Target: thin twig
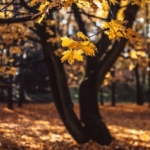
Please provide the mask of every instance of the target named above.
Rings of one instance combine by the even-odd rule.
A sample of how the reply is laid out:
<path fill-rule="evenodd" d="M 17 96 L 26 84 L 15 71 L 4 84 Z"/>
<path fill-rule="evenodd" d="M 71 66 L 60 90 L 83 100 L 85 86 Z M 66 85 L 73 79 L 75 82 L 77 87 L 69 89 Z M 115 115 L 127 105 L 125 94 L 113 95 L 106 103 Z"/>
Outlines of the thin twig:
<path fill-rule="evenodd" d="M 94 34 L 88 37 L 90 38 L 97 35 L 102 32 L 110 30 L 108 29 L 110 28 L 105 28 L 107 29 L 100 30 L 95 34 Z"/>
<path fill-rule="evenodd" d="M 1 9 L 0 10 L 1 11 L 5 10 L 9 5 L 13 4 L 15 0 L 13 0 Z"/>
<path fill-rule="evenodd" d="M 115 17 L 111 9 L 111 4 L 109 0 L 108 0 L 108 4 L 110 9 L 109 10 L 111 15 L 114 20 L 115 20 Z"/>
<path fill-rule="evenodd" d="M 6 11 L 13 12 L 17 14 L 27 15 L 30 16 L 34 14 L 31 14 L 23 12 L 18 12 L 14 10 L 4 10 Z"/>
<path fill-rule="evenodd" d="M 79 11 L 81 12 L 78 13 L 85 15 L 89 17 L 100 19 L 106 21 L 109 19 L 99 17 L 91 14 L 88 14 L 84 12 Z M 71 10 L 70 12 L 66 12 L 69 13 L 73 13 Z"/>

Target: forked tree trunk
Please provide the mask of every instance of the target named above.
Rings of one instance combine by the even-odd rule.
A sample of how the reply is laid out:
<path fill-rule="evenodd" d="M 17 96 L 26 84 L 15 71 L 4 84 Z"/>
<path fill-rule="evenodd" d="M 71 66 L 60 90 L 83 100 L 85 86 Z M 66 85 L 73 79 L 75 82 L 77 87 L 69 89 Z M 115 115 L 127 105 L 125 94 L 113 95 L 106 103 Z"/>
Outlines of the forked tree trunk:
<path fill-rule="evenodd" d="M 63 65 L 61 62 L 60 57 L 56 56 L 54 53 L 55 50 L 57 50 L 57 46 L 56 44 L 48 43 L 46 42 L 49 37 L 49 36 L 46 32 L 46 27 L 45 23 L 42 23 L 42 25 L 38 26 L 38 34 L 41 38 L 41 43 L 43 46 L 43 50 L 46 66 L 47 64 L 48 74 L 49 72 L 50 83 L 53 99 L 59 114 L 64 124 L 68 130 L 75 140 L 79 143 L 84 143 L 88 141 L 89 139 L 88 135 L 86 133 L 84 128 L 74 112 L 73 107 L 73 103 L 72 103 L 69 91 L 67 84 L 66 76 L 64 70 Z M 51 28 L 51 29 L 54 33 L 55 31 L 55 29 L 53 25 Z"/>
<path fill-rule="evenodd" d="M 108 145 L 112 140 L 112 138 L 106 126 L 102 120 L 102 118 L 99 112 L 99 109 L 97 103 L 97 91 L 94 84 L 95 84 L 96 80 L 95 79 L 96 72 L 95 71 L 98 67 L 98 56 L 96 57 L 87 57 L 87 58 L 86 77 L 85 78 L 81 84 L 79 90 L 79 96 L 80 110 L 81 120 L 85 126 L 86 130 L 86 131 L 91 139 L 103 145 Z M 76 21 L 78 24 L 80 31 L 82 31 L 86 36 L 86 31 L 83 20 L 82 19 L 78 9 L 76 5 L 73 5 L 72 7 Z M 102 36 L 106 37 L 102 39 L 101 42 L 105 40 L 109 43 L 108 38 L 104 35 Z M 104 44 L 106 48 L 108 47 Z M 100 56 L 101 54 L 102 53 L 98 54 Z M 102 47 L 102 46 L 103 45 L 99 46 Z"/>

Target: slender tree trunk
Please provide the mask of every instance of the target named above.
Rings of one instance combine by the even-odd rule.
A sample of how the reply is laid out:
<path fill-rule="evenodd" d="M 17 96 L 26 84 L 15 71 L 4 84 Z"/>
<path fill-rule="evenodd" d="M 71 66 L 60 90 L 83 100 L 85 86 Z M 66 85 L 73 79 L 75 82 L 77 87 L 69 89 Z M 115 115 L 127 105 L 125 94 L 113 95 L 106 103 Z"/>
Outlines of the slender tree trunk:
<path fill-rule="evenodd" d="M 111 105 L 114 106 L 116 105 L 115 93 L 116 91 L 116 84 L 114 80 L 115 74 L 115 70 L 114 70 L 110 72 L 112 73 L 111 74 L 113 78 L 113 79 L 111 87 L 112 89 L 112 93 L 111 98 L 112 96 L 111 101 Z"/>
<path fill-rule="evenodd" d="M 149 104 L 149 108 L 150 106 L 150 62 L 148 64 L 148 94 L 149 100 L 148 98 Z M 150 44 L 150 43 L 148 43 L 148 53 L 149 51 L 148 57 L 150 61 Z"/>
<path fill-rule="evenodd" d="M 101 87 L 100 92 L 100 104 L 103 105 L 104 105 L 104 100 L 103 93 L 103 89 Z"/>
<path fill-rule="evenodd" d="M 146 82 L 146 74 L 145 70 L 143 70 L 142 75 L 142 85 L 144 86 Z"/>
<path fill-rule="evenodd" d="M 23 71 L 20 71 L 21 75 L 20 73 L 20 82 L 19 93 L 18 106 L 21 107 L 22 107 L 25 100 L 24 90 L 24 86 L 23 75 Z M 21 70 L 24 68 L 19 69 Z"/>
<path fill-rule="evenodd" d="M 149 97 L 149 108 L 150 106 L 150 69 L 148 72 L 148 81 L 149 91 L 149 95 L 148 93 Z M 149 69 L 150 67 L 150 61 L 148 65 L 149 65 Z M 149 55 L 149 60 L 150 58 L 150 53 Z"/>
<path fill-rule="evenodd" d="M 136 83 L 136 87 L 137 101 L 137 105 L 143 105 L 144 102 L 143 101 L 141 93 L 141 89 L 140 80 L 138 68 L 139 68 L 139 64 L 137 62 L 135 69 L 134 68 L 135 72 Z"/>
<path fill-rule="evenodd" d="M 115 92 L 116 90 L 116 84 L 113 80 L 112 84 L 111 89 L 112 87 L 112 101 L 111 106 L 115 106 L 116 104 Z"/>
<path fill-rule="evenodd" d="M 20 82 L 19 93 L 18 106 L 21 107 L 22 107 L 25 100 L 24 89 L 24 78 L 23 80 L 24 76 L 24 73 L 23 75 L 24 69 L 23 67 L 20 67 Z M 21 59 L 20 63 L 22 64 L 23 62 L 23 56 L 21 56 L 20 61 Z"/>
<path fill-rule="evenodd" d="M 148 42 L 149 36 L 150 30 L 149 32 L 150 28 L 149 26 L 150 22 L 150 18 L 148 17 L 149 15 L 149 8 L 150 4 L 148 2 L 146 5 L 146 33 L 147 47 L 147 52 L 149 60 L 150 60 L 150 43 Z M 149 102 L 149 108 L 150 106 L 150 61 L 148 64 L 148 87 L 149 87 L 148 91 L 148 95 L 149 99 L 148 98 Z"/>
<path fill-rule="evenodd" d="M 13 96 L 12 91 L 13 93 L 12 84 L 13 77 L 14 76 L 10 75 L 8 83 L 8 88 L 7 92 L 8 90 L 8 95 L 7 106 L 9 109 L 13 109 Z"/>
<path fill-rule="evenodd" d="M 0 78 L 0 102 L 4 102 L 4 90 L 3 92 L 4 88 L 3 81 L 3 77 L 1 75 Z"/>

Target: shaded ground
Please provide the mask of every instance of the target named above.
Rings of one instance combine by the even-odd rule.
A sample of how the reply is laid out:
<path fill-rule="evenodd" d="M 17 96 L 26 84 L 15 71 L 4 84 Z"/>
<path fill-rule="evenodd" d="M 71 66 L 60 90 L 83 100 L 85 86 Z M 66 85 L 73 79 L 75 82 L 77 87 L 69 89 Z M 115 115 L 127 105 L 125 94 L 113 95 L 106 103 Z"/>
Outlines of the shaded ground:
<path fill-rule="evenodd" d="M 18 108 L 16 105 L 14 111 L 9 110 L 5 108 L 4 104 L 0 104 L 0 150 L 118 150 L 146 150 L 144 149 L 150 150 L 150 109 L 146 106 L 141 106 L 141 107 L 131 104 L 117 105 L 116 107 L 104 106 L 100 106 L 100 111 L 112 135 L 115 139 L 110 146 L 103 146 L 99 145 L 92 141 L 82 145 L 77 144 L 68 133 L 62 123 L 59 117 L 55 108 L 54 103 L 50 104 L 27 104 L 22 108 Z M 75 108 L 78 115 L 79 113 L 78 106 L 76 103 Z"/>

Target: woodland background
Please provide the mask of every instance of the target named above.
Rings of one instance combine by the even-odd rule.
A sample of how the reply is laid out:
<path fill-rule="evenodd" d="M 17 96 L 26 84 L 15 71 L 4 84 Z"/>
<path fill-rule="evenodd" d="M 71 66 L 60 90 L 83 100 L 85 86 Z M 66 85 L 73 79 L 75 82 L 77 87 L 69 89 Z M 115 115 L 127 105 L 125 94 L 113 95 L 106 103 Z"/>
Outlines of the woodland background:
<path fill-rule="evenodd" d="M 143 6 L 133 5 L 128 1 L 119 1 L 117 5 L 110 4 L 105 0 L 98 10 L 84 8 L 80 9 L 74 4 L 66 10 L 56 7 L 48 10 L 49 12 L 40 24 L 37 23 L 37 19 L 41 15 L 37 9 L 41 4 L 30 7 L 30 1 L 26 0 L 1 0 L 0 3 L 0 112 L 0 149 L 7 149 L 70 149 L 133 149 L 150 149 L 149 140 L 150 142 L 150 123 L 148 118 L 150 111 L 150 34 L 150 21 L 149 17 L 150 7 L 149 3 Z M 61 46 L 61 37 L 66 36 L 74 38 L 78 31 L 82 31 L 85 35 L 89 36 L 91 41 L 97 46 L 97 52 L 94 57 L 84 56 L 84 61 L 76 61 L 71 65 L 67 62 L 61 63 L 62 54 L 65 49 Z M 133 28 L 136 32 L 141 34 L 141 41 L 133 43 L 122 38 L 119 40 L 109 40 L 107 36 L 104 32 L 100 32 L 102 23 L 110 21 L 111 19 L 115 19 L 124 21 L 128 20 L 127 27 Z"/>

